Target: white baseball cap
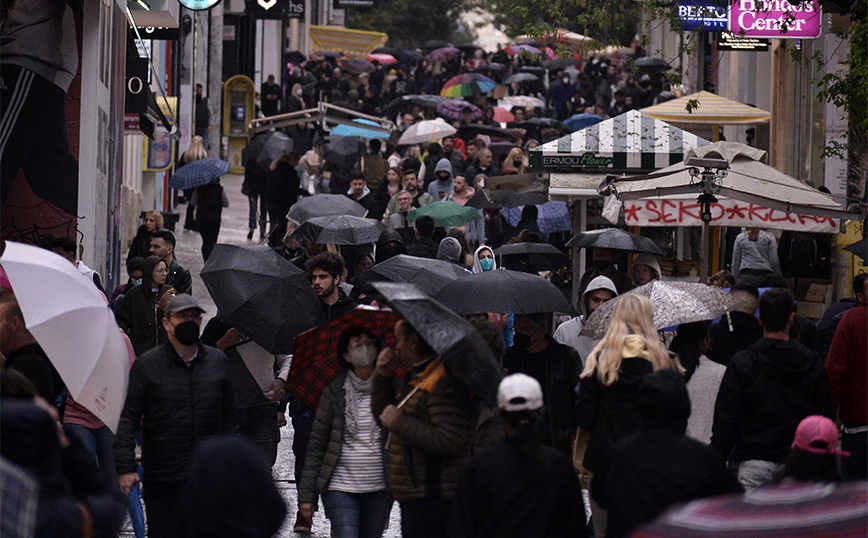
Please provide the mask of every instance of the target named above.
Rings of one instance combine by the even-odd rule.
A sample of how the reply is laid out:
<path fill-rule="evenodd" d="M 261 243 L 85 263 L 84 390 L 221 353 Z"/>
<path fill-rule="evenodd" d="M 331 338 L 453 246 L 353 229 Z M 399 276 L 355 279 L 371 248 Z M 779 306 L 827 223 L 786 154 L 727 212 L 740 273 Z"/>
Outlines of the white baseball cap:
<path fill-rule="evenodd" d="M 516 373 L 503 378 L 499 385 L 498 392 L 498 407 L 503 410 L 508 412 L 528 410 L 537 410 L 543 408 L 543 396 L 541 387 L 538 381 L 532 377 L 521 373 Z"/>

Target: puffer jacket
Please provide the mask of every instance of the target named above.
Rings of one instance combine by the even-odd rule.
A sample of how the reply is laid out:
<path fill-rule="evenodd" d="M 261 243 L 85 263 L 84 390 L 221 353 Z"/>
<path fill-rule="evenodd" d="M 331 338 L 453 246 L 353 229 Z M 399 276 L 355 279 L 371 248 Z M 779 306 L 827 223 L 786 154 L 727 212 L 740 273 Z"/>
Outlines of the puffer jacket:
<path fill-rule="evenodd" d="M 138 356 L 159 345 L 166 341 L 166 333 L 162 325 L 163 311 L 157 308 L 158 300 L 171 288 L 167 285 L 162 285 L 157 293 L 150 291 L 150 284 L 143 284 L 135 287 L 125 294 L 117 306 L 115 313 L 116 320 L 120 328 L 129 336 L 136 354 Z"/>
<path fill-rule="evenodd" d="M 334 470 L 340 457 L 345 424 L 346 392 L 343 386 L 348 374 L 346 370 L 339 374 L 337 378 L 327 386 L 321 395 L 312 430 L 305 460 L 305 466 L 298 487 L 299 503 L 307 502 L 316 505 L 318 496 L 327 490 Z M 387 463 L 387 452 L 385 448 L 385 440 L 387 436 L 383 435 L 383 451 L 382 455 L 384 470 Z"/>
<path fill-rule="evenodd" d="M 422 499 L 447 499 L 454 495 L 460 476 L 470 456 L 472 435 L 476 416 L 468 388 L 457 378 L 447 372 L 444 368 L 437 371 L 437 364 L 433 362 L 418 377 L 421 387 L 401 406 L 402 415 L 393 423 L 389 457 L 389 482 L 392 493 L 399 503 Z M 397 405 L 413 388 L 405 382 L 399 392 L 396 377 L 384 377 L 374 374 L 372 397 L 372 411 L 378 418 L 387 405 Z"/>
<path fill-rule="evenodd" d="M 196 356 L 188 366 L 168 342 L 140 356 L 134 363 L 131 370 L 127 395 L 115 438 L 114 451 L 118 474 L 133 472 L 137 469 L 134 453 L 136 443 L 135 436 L 140 420 L 142 424 L 142 465 L 144 469 L 144 480 L 156 482 L 180 481 L 185 478 L 195 445 L 206 438 L 236 429 L 235 404 L 228 371 L 228 359 L 224 353 L 215 348 L 199 344 Z"/>

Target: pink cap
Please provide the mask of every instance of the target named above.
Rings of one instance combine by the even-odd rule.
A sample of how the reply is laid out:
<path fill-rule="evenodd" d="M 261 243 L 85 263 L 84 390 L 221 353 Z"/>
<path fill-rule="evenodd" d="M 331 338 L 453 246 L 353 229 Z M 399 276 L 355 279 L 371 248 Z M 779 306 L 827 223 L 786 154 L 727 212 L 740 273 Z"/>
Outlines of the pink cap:
<path fill-rule="evenodd" d="M 837 450 L 838 438 L 838 429 L 833 421 L 823 416 L 814 415 L 807 417 L 801 421 L 796 431 L 793 447 L 808 453 L 820 455 L 831 455 L 850 456 L 850 452 Z"/>

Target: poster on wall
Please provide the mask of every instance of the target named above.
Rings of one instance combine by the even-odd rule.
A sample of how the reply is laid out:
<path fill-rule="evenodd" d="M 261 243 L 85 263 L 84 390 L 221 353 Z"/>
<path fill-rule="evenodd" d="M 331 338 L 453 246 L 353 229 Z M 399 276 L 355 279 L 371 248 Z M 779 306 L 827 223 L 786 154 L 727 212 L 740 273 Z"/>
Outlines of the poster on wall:
<path fill-rule="evenodd" d="M 176 144 L 170 133 L 161 125 L 154 128 L 154 139 L 144 138 L 143 172 L 158 172 L 165 171 L 171 168 L 175 161 L 175 152 Z M 174 123 L 177 115 L 177 97 L 161 98 L 156 100 L 159 107 L 170 123 Z"/>

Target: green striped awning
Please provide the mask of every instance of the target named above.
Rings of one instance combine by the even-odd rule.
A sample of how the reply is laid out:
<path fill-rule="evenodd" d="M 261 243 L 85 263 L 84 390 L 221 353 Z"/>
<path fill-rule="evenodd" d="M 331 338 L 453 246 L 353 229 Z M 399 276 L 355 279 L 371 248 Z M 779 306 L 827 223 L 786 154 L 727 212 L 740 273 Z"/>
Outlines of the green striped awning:
<path fill-rule="evenodd" d="M 583 129 L 543 145 L 530 153 L 531 165 L 537 168 L 567 170 L 600 170 L 613 171 L 636 170 L 654 170 L 682 162 L 684 154 L 688 149 L 707 145 L 711 143 L 695 135 L 632 109 L 621 115 Z"/>

